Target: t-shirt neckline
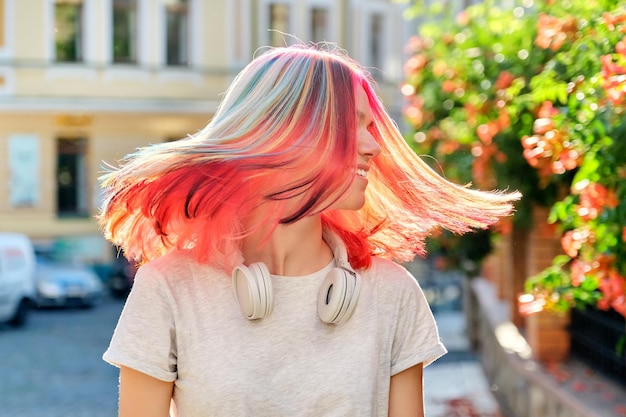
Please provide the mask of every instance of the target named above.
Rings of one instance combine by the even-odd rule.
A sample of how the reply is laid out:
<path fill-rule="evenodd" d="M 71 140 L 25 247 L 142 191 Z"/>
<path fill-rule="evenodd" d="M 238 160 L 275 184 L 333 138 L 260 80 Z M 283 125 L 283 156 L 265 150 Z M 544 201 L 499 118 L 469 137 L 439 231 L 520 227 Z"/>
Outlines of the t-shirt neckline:
<path fill-rule="evenodd" d="M 330 263 L 320 270 L 306 275 L 296 276 L 270 275 L 275 279 L 289 279 L 291 280 L 296 279 L 300 280 L 313 279 L 321 276 L 325 277 L 335 266 L 335 260 L 333 259 Z"/>

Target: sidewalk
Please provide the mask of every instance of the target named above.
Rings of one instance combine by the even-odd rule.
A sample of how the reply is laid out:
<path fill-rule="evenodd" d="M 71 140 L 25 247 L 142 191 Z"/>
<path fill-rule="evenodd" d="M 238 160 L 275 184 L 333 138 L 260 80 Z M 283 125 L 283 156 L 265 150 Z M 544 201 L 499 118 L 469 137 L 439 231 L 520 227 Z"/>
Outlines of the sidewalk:
<path fill-rule="evenodd" d="M 424 369 L 424 388 L 426 417 L 503 417 L 499 412 L 499 408 L 487 380 L 480 362 L 470 349 L 466 333 L 465 318 L 462 311 L 456 309 L 452 310 L 435 311 L 435 316 L 439 328 L 440 336 L 449 353 Z"/>
<path fill-rule="evenodd" d="M 426 417 L 507 417 L 502 415 L 478 357 L 471 349 L 467 335 L 466 324 L 462 302 L 464 297 L 462 281 L 466 278 L 457 271 L 438 271 L 428 267 L 427 262 L 417 259 L 406 266 L 418 279 L 434 314 L 438 327 L 441 339 L 448 350 L 448 353 L 424 369 L 424 394 Z"/>

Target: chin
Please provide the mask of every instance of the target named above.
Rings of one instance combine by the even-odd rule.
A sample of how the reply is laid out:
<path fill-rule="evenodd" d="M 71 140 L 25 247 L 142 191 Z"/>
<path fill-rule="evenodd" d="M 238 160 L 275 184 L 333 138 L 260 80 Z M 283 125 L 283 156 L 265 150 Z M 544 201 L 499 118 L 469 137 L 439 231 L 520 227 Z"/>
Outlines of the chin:
<path fill-rule="evenodd" d="M 366 199 L 364 190 L 360 189 L 355 189 L 353 188 L 346 193 L 333 204 L 329 209 L 356 211 L 361 209 L 366 203 Z"/>
<path fill-rule="evenodd" d="M 361 209 L 365 204 L 365 199 L 361 199 L 357 200 L 343 201 L 338 204 L 334 208 L 342 210 L 356 211 Z"/>

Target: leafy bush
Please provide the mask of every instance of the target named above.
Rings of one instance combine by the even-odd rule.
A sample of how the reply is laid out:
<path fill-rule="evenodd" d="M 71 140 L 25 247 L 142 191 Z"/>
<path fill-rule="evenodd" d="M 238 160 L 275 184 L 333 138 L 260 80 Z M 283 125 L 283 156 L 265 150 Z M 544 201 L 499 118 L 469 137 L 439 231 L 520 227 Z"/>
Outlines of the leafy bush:
<path fill-rule="evenodd" d="M 552 207 L 550 219 L 562 232 L 564 255 L 557 257 L 551 267 L 527 281 L 528 300 L 525 311 L 541 308 L 560 310 L 588 305 L 614 309 L 626 316 L 626 77 L 626 7 L 618 0 L 587 0 L 543 1 L 521 0 L 500 7 L 491 1 L 471 6 L 453 17 L 440 6 L 413 5 L 413 13 L 424 18 L 419 34 L 406 45 L 410 56 L 405 65 L 406 83 L 401 87 L 406 99 L 405 116 L 412 129 L 406 139 L 419 154 L 431 155 L 433 161 L 449 178 L 483 188 L 519 189 L 524 195 L 514 219 L 516 228 L 529 226 L 531 209 L 535 204 Z M 505 232 L 498 228 L 493 234 Z"/>

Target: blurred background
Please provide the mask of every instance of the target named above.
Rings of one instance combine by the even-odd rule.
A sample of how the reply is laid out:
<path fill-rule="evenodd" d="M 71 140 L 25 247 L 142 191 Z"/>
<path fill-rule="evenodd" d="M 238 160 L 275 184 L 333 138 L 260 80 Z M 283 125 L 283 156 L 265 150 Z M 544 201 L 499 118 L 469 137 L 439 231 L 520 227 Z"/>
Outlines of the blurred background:
<path fill-rule="evenodd" d="M 524 195 L 513 217 L 490 229 L 457 237 L 437 230 L 428 241 L 429 254 L 406 265 L 421 283 L 450 353 L 426 369 L 426 406 L 429 417 L 449 416 L 498 417 L 626 416 L 626 7 L 621 0 L 445 0 L 0 0 L 0 323 L 0 369 L 0 416 L 112 416 L 116 414 L 117 370 L 101 361 L 136 270 L 101 236 L 94 218 L 100 204 L 99 175 L 140 146 L 179 139 L 202 129 L 211 118 L 227 85 L 260 48 L 302 41 L 331 41 L 370 69 L 382 99 L 414 151 L 446 178 L 483 189 L 520 189 Z"/>

